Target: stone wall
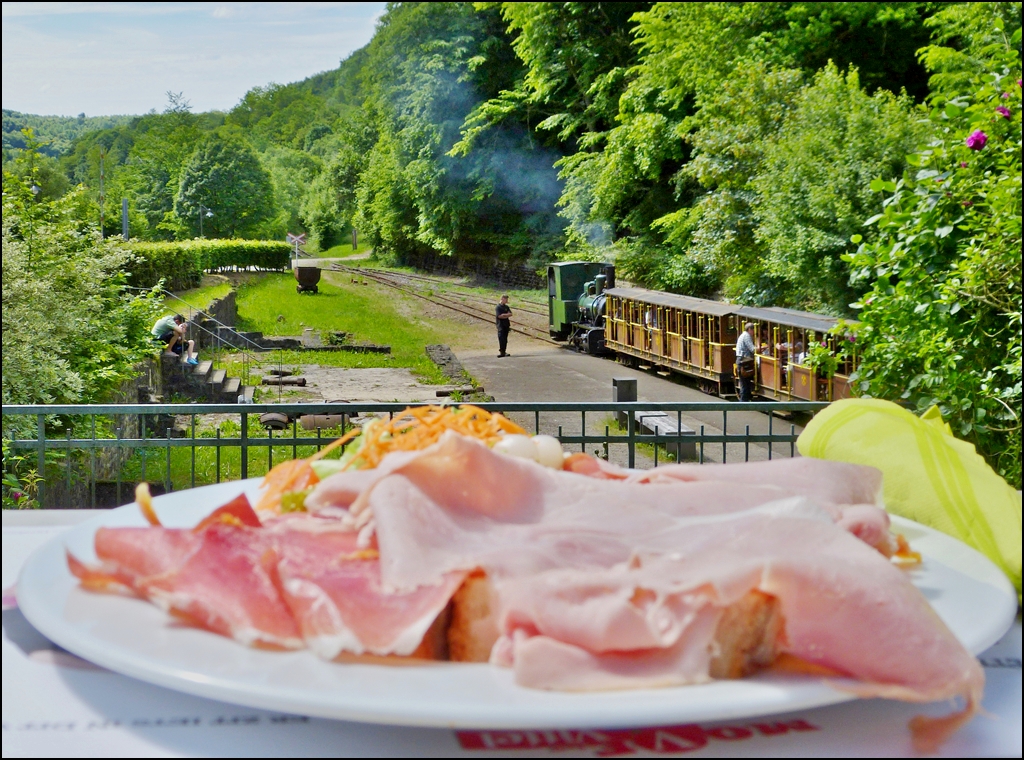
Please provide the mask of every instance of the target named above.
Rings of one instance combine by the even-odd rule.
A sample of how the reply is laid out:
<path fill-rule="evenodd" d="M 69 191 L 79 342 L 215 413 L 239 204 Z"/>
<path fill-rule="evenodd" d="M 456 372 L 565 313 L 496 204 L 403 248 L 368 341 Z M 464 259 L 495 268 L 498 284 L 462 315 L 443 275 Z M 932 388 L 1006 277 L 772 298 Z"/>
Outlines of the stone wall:
<path fill-rule="evenodd" d="M 237 320 L 237 311 L 236 294 L 233 289 L 225 296 L 212 302 L 204 311 L 208 316 L 200 316 L 196 321 L 202 329 L 189 325 L 189 337 L 196 341 L 196 346 L 202 348 L 211 346 L 215 343 L 218 324 L 231 327 L 235 327 Z"/>

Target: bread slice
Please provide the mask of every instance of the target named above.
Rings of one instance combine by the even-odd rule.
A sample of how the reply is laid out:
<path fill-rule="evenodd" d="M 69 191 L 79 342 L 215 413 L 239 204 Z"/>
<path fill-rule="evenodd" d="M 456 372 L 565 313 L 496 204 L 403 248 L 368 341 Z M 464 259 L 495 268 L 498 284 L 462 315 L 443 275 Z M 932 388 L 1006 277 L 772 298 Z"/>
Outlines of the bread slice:
<path fill-rule="evenodd" d="M 712 654 L 708 675 L 716 679 L 733 679 L 743 677 L 772 664 L 776 658 L 783 631 L 784 623 L 776 597 L 753 589 L 736 602 L 726 608 L 721 617 L 711 646 Z"/>
<path fill-rule="evenodd" d="M 499 635 L 492 585 L 484 572 L 477 570 L 469 575 L 453 597 L 451 605 L 452 610 L 447 635 L 447 643 L 449 656 L 452 661 L 463 662 L 489 662 L 491 650 Z"/>
<path fill-rule="evenodd" d="M 784 626 L 778 603 L 774 596 L 753 590 L 725 609 L 717 627 L 713 642 L 709 676 L 718 679 L 740 678 L 772 664 L 776 658 Z M 447 647 L 450 660 L 460 662 L 488 662 L 492 648 L 499 635 L 492 586 L 485 573 L 477 571 L 469 575 L 452 599 L 450 621 L 447 633 Z"/>

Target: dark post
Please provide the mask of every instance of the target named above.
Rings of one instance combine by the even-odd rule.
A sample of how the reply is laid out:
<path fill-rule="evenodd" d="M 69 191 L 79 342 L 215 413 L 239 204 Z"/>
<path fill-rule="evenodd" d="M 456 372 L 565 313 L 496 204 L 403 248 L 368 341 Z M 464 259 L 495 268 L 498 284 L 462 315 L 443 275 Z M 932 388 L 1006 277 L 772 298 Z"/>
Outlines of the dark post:
<path fill-rule="evenodd" d="M 613 403 L 629 403 L 637 401 L 637 378 L 613 378 Z M 616 416 L 619 423 L 625 423 L 627 427 L 628 465 L 631 469 L 635 464 L 635 412 L 631 410 L 627 412 L 616 411 Z"/>
<path fill-rule="evenodd" d="M 353 227 L 352 232 L 352 247 L 354 253 L 357 248 L 358 237 L 357 233 L 357 229 Z"/>
<path fill-rule="evenodd" d="M 613 403 L 632 402 L 637 401 L 637 378 L 613 378 L 613 388 L 612 399 Z M 616 411 L 616 418 L 620 425 L 626 423 L 626 414 L 620 411 Z"/>
<path fill-rule="evenodd" d="M 124 240 L 128 240 L 129 238 L 128 204 L 128 198 L 122 198 L 122 236 Z"/>

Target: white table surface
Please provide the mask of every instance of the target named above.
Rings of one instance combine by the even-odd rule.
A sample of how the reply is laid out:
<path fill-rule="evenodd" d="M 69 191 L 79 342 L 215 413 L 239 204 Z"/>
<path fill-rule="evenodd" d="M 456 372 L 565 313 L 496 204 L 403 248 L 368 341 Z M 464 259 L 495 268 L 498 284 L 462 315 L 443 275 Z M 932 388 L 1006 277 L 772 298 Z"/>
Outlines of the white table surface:
<path fill-rule="evenodd" d="M 379 726 L 272 713 L 189 696 L 106 671 L 57 648 L 32 628 L 17 609 L 14 584 L 21 566 L 36 547 L 95 513 L 85 510 L 54 510 L 31 512 L 3 512 L 3 671 L 3 756 L 281 756 L 468 756 L 575 757 L 677 755 L 696 757 L 741 756 L 913 756 L 907 722 L 918 713 L 949 713 L 948 704 L 922 706 L 875 699 L 765 718 L 631 731 L 477 732 Z M 941 748 L 941 756 L 1022 756 L 1021 620 L 1020 615 L 1004 638 L 980 657 L 987 676 L 984 711 Z"/>

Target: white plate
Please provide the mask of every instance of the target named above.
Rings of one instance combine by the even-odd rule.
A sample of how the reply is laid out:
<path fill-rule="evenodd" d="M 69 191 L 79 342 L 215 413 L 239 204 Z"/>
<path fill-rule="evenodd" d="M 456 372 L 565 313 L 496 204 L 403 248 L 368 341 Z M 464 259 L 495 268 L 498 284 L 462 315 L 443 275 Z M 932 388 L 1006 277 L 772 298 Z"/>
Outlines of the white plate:
<path fill-rule="evenodd" d="M 37 550 L 24 566 L 17 587 L 18 602 L 26 617 L 40 632 L 67 650 L 114 671 L 183 692 L 259 708 L 355 721 L 403 725 L 476 728 L 630 727 L 740 718 L 808 708 L 851 700 L 850 696 L 808 678 L 773 675 L 687 687 L 595 693 L 554 693 L 516 687 L 510 671 L 483 664 L 422 664 L 397 667 L 323 662 L 308 651 L 272 652 L 250 649 L 221 636 L 175 624 L 170 617 L 146 601 L 82 591 L 65 565 L 65 546 L 83 560 L 94 561 L 93 536 L 99 526 L 145 525 L 137 507 L 130 505 L 99 514 Z M 1013 621 L 1017 610 L 1016 593 L 1001 572 L 980 553 L 943 534 L 913 522 L 894 517 L 895 525 L 926 558 L 921 569 L 912 571 L 914 582 L 970 652 L 978 654 L 996 642 Z M 259 480 L 214 485 L 155 498 L 155 507 L 165 525 L 187 528 L 243 490 L 254 495 Z"/>

